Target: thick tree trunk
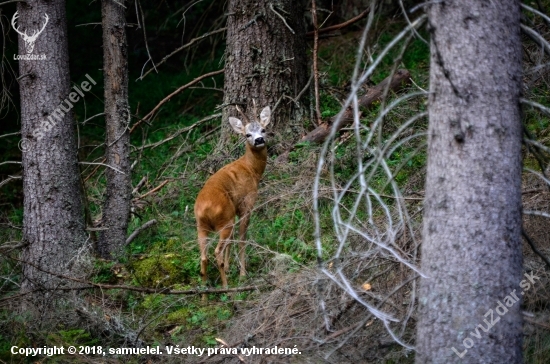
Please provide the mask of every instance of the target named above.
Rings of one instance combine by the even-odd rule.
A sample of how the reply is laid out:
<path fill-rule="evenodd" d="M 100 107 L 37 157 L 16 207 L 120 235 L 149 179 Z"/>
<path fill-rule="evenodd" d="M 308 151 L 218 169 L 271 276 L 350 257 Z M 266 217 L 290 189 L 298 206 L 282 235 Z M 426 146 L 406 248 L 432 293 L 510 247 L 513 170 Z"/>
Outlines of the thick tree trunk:
<path fill-rule="evenodd" d="M 106 163 L 113 168 L 106 168 L 106 196 L 102 216 L 102 226 L 108 230 L 102 230 L 98 244 L 98 254 L 104 258 L 113 258 L 121 253 L 126 241 L 130 209 L 131 177 L 129 151 L 130 143 L 130 137 L 128 126 L 130 119 L 128 100 L 128 70 L 125 9 L 120 4 L 124 1 L 102 0 L 104 66 L 106 141 Z"/>
<path fill-rule="evenodd" d="M 497 3 L 469 0 L 429 4 L 429 29 L 431 33 L 431 76 L 430 80 L 428 160 L 422 252 L 422 270 L 430 278 L 422 279 L 419 297 L 419 316 L 417 336 L 417 363 L 522 363 L 522 320 L 520 310 L 522 260 L 521 233 L 521 146 L 522 132 L 519 103 L 521 81 L 520 2 L 513 0 L 504 0 Z"/>
<path fill-rule="evenodd" d="M 28 296 L 29 300 L 25 309 L 33 313 L 48 314 L 54 312 L 56 301 L 53 289 L 71 284 L 41 270 L 78 277 L 84 273 L 81 263 L 87 254 L 86 237 L 73 114 L 71 110 L 78 94 L 70 90 L 65 4 L 64 0 L 29 0 L 25 3 L 19 3 L 17 25 L 19 31 L 31 35 L 43 27 L 47 16 L 48 22 L 37 38 L 33 48 L 19 35 L 19 55 L 45 56 L 46 60 L 19 60 L 22 132 L 24 207 L 24 221 L 23 238 L 28 244 L 23 253 L 23 276 L 21 288 L 23 292 L 36 291 Z"/>
<path fill-rule="evenodd" d="M 295 98 L 307 83 L 308 73 L 307 66 L 303 1 L 282 0 L 277 2 L 249 0 L 230 0 L 228 11 L 226 57 L 225 55 L 224 111 L 223 116 L 221 146 L 226 145 L 232 133 L 226 121 L 229 116 L 238 116 L 233 105 L 238 104 L 248 109 L 250 116 L 252 103 L 255 99 L 259 109 L 265 106 L 277 107 L 274 114 L 271 129 L 276 131 L 277 139 L 291 142 L 301 136 L 303 131 L 302 118 L 308 113 L 307 102 L 294 103 L 291 98 Z"/>

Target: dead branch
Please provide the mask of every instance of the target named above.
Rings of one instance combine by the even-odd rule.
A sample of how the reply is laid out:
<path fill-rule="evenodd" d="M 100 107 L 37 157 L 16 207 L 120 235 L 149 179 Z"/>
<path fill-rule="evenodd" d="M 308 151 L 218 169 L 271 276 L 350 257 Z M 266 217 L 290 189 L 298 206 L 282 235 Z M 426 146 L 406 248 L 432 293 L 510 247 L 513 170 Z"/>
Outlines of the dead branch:
<path fill-rule="evenodd" d="M 156 219 L 152 219 L 144 224 L 140 227 L 135 230 L 126 240 L 126 245 L 130 244 L 142 231 L 157 223 L 157 221 Z"/>
<path fill-rule="evenodd" d="M 224 69 L 210 72 L 196 78 L 185 85 L 179 88 L 160 101 L 149 113 L 134 124 L 130 130 L 131 134 L 143 121 L 147 121 L 151 119 L 154 114 L 159 110 L 161 106 L 170 101 L 171 98 L 180 93 L 186 89 L 201 81 L 206 78 L 218 75 L 224 73 Z"/>
<path fill-rule="evenodd" d="M 19 180 L 23 178 L 20 176 L 7 176 L 9 177 L 1 181 L 0 182 L 0 187 L 1 187 L 6 184 L 10 182 L 10 181 Z"/>
<path fill-rule="evenodd" d="M 19 2 L 27 3 L 27 1 L 25 0 L 11 0 L 7 1 L 0 3 L 0 6 L 5 5 L 10 3 Z"/>
<path fill-rule="evenodd" d="M 359 106 L 362 108 L 370 108 L 374 103 L 382 98 L 384 91 L 388 86 L 390 90 L 396 91 L 398 90 L 410 82 L 410 72 L 405 69 L 400 69 L 395 72 L 392 78 L 388 77 L 374 87 L 368 89 L 367 93 L 359 99 Z M 324 123 L 319 126 L 300 139 L 300 141 L 291 148 L 279 156 L 276 161 L 279 162 L 283 162 L 288 159 L 288 155 L 298 144 L 306 142 L 313 143 L 322 143 L 329 135 L 334 122 L 338 119 L 338 115 L 331 118 L 328 123 Z M 345 126 L 350 124 L 354 120 L 352 108 L 348 108 L 341 117 L 339 123 L 335 126 L 337 132 Z M 361 111 L 359 116 L 361 118 Z"/>
<path fill-rule="evenodd" d="M 316 1 L 312 0 L 312 7 L 311 11 L 314 30 L 314 36 L 313 59 L 313 71 L 314 83 L 315 105 L 316 119 L 314 123 L 315 126 L 319 126 L 321 122 L 320 102 L 319 89 L 319 83 L 318 60 L 318 45 L 319 33 L 317 17 Z"/>
<path fill-rule="evenodd" d="M 102 163 L 106 161 L 106 158 L 103 158 L 100 165 L 99 163 L 90 174 L 84 179 L 83 183 L 85 184 L 95 173 L 100 168 Z"/>
<path fill-rule="evenodd" d="M 183 50 L 190 47 L 195 43 L 204 39 L 210 36 L 226 31 L 228 27 L 224 27 L 219 29 L 206 33 L 198 37 L 194 38 L 184 45 L 178 48 L 169 54 L 164 57 L 161 61 L 156 64 L 157 67 L 161 65 L 166 62 L 169 58 Z M 151 68 L 136 80 L 141 80 L 156 68 L 155 67 Z"/>
<path fill-rule="evenodd" d="M 136 195 L 139 191 L 143 185 L 144 185 L 148 178 L 147 174 L 146 176 L 142 177 L 142 179 L 141 179 L 133 190 L 132 193 L 132 195 Z"/>
<path fill-rule="evenodd" d="M 550 261 L 535 245 L 532 239 L 527 235 L 526 231 L 522 228 L 521 232 L 523 237 L 527 242 L 535 254 L 539 256 L 545 263 L 550 269 Z"/>
<path fill-rule="evenodd" d="M 88 325 L 92 325 L 92 327 L 97 327 L 101 332 L 106 333 L 104 332 L 114 333 L 118 336 L 123 338 L 125 343 L 132 343 L 136 347 L 143 347 L 144 345 L 143 341 L 139 339 L 139 334 L 134 331 L 125 325 L 120 318 L 114 315 L 108 314 L 104 311 L 89 310 L 86 306 L 82 306 L 75 309 L 75 311 L 81 319 L 85 320 Z"/>
<path fill-rule="evenodd" d="M 182 134 L 191 130 L 201 124 L 208 121 L 221 117 L 222 113 L 218 113 L 211 115 L 200 120 L 196 122 L 191 125 L 180 130 L 179 130 L 165 139 L 162 140 L 157 142 L 148 144 L 141 147 L 142 149 L 149 148 L 155 148 L 160 145 L 171 140 L 172 140 Z"/>
<path fill-rule="evenodd" d="M 523 314 L 523 318 L 526 322 L 527 321 L 532 324 L 539 326 L 548 330 L 550 330 L 550 326 L 539 322 L 528 317 L 524 315 Z"/>
<path fill-rule="evenodd" d="M 28 243 L 27 242 L 17 241 L 10 241 L 0 245 L 0 252 L 5 253 L 7 253 L 13 250 L 19 249 L 24 247 L 28 245 Z"/>
<path fill-rule="evenodd" d="M 385 79 L 376 86 L 368 90 L 366 94 L 361 97 L 359 101 L 359 106 L 363 108 L 370 108 L 375 102 L 380 100 L 383 95 L 384 89 L 389 85 L 390 90 L 396 91 L 410 82 L 410 72 L 404 69 L 400 69 L 395 74 L 392 79 L 388 78 Z M 312 131 L 302 138 L 300 142 L 305 142 L 318 143 L 323 142 L 330 133 L 330 130 L 335 120 L 337 120 L 337 116 L 334 116 L 329 122 L 322 125 Z M 353 116 L 353 110 L 350 108 L 345 111 L 336 128 L 337 131 L 350 124 L 354 119 Z"/>
<path fill-rule="evenodd" d="M 164 180 L 160 185 L 156 187 L 144 194 L 138 197 L 140 198 L 137 199 L 142 199 L 146 197 L 151 194 L 156 192 L 166 185 L 170 180 Z"/>
<path fill-rule="evenodd" d="M 15 133 L 10 133 L 2 135 L 0 135 L 0 139 L 6 137 L 14 136 L 19 135 L 22 133 L 20 132 L 13 132 Z"/>
<path fill-rule="evenodd" d="M 145 62 L 144 67 L 147 62 L 151 61 L 153 67 L 158 74 L 153 58 L 152 60 L 152 58 L 148 45 L 145 22 L 144 13 L 140 2 L 139 0 L 136 2 L 139 7 L 139 10 L 141 14 L 141 25 L 143 29 L 143 35 L 147 53 L 149 58 L 147 58 L 149 59 Z M 136 16 L 138 16 L 138 24 L 139 22 L 139 16 L 136 11 Z M 137 7 L 136 5 L 136 9 L 137 11 Z"/>
<path fill-rule="evenodd" d="M 105 289 L 118 289 L 151 294 L 176 295 L 185 295 L 206 294 L 213 293 L 211 294 L 231 293 L 258 290 L 268 286 L 266 285 L 252 285 L 240 287 L 215 289 L 204 289 L 198 288 L 186 290 L 175 290 L 168 288 L 149 288 L 133 286 L 97 283 L 83 279 L 72 277 L 59 273 L 49 271 L 30 262 L 13 257 L 8 257 L 11 259 L 34 268 L 42 272 L 58 278 L 63 279 L 77 283 L 83 284 L 84 286 L 54 288 L 50 290 L 79 290 L 96 288 Z"/>
<path fill-rule="evenodd" d="M 318 34 L 326 33 L 332 31 L 341 29 L 350 25 L 360 20 L 366 16 L 369 13 L 370 9 L 368 8 L 355 17 L 344 22 L 343 23 L 324 28 L 318 30 Z M 313 32 L 308 32 L 307 31 L 306 36 L 310 37 L 314 35 L 316 31 L 311 31 Z"/>

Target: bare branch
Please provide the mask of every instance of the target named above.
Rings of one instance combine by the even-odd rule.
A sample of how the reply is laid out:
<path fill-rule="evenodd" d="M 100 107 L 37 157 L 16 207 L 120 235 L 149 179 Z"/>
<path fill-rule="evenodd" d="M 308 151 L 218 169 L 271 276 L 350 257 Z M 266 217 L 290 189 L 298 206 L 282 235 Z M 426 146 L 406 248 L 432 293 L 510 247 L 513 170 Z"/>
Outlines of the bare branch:
<path fill-rule="evenodd" d="M 532 240 L 527 234 L 523 228 L 522 229 L 522 235 L 523 237 L 527 242 L 535 254 L 539 256 L 546 264 L 549 269 L 550 267 L 550 260 L 537 248 Z"/>
<path fill-rule="evenodd" d="M 8 257 L 11 259 L 32 267 L 45 273 L 58 278 L 85 285 L 65 288 L 52 288 L 52 291 L 59 290 L 79 290 L 96 288 L 105 289 L 119 289 L 144 293 L 170 295 L 185 295 L 208 294 L 216 294 L 260 290 L 268 285 L 253 285 L 240 287 L 220 289 L 200 289 L 200 288 L 185 290 L 175 290 L 168 288 L 147 288 L 134 286 L 107 284 L 99 283 L 77 278 L 54 272 L 49 271 L 38 266 L 30 262 L 13 257 Z"/>
<path fill-rule="evenodd" d="M 270 2 L 269 6 L 272 11 L 280 18 L 281 18 L 285 25 L 290 31 L 293 34 L 295 34 L 295 31 L 290 27 L 285 18 L 274 9 L 273 3 Z"/>
<path fill-rule="evenodd" d="M 27 1 L 25 0 L 11 0 L 7 1 L 0 3 L 0 6 L 12 3 L 18 2 L 22 2 L 27 4 Z"/>
<path fill-rule="evenodd" d="M 156 65 L 157 67 L 161 65 L 166 62 L 169 58 L 185 49 L 202 40 L 213 35 L 226 31 L 228 27 L 225 27 L 209 32 L 202 35 L 191 40 L 184 45 L 178 48 L 166 56 L 159 62 Z M 151 68 L 138 78 L 137 80 L 141 80 L 151 72 L 154 70 L 156 71 L 156 68 Z"/>
<path fill-rule="evenodd" d="M 332 31 L 344 28 L 362 19 L 369 13 L 370 9 L 371 8 L 368 8 L 355 17 L 348 20 L 346 22 L 335 25 L 329 27 L 318 29 L 318 34 L 326 33 Z M 306 33 L 306 36 L 313 36 L 315 32 L 316 31 L 314 31 Z"/>
<path fill-rule="evenodd" d="M 2 135 L 0 135 L 0 139 L 6 137 L 14 136 L 19 135 L 22 133 L 20 132 L 13 132 L 15 133 L 10 133 Z"/>
<path fill-rule="evenodd" d="M 102 166 L 107 167 L 119 173 L 124 174 L 125 174 L 124 172 L 114 167 L 103 163 L 87 162 L 79 162 L 79 164 L 87 165 L 91 165 Z"/>
<path fill-rule="evenodd" d="M 143 121 L 150 120 L 154 115 L 161 107 L 161 106 L 170 101 L 170 99 L 181 92 L 206 78 L 215 76 L 224 73 L 224 69 L 220 69 L 222 70 L 213 71 L 198 77 L 186 84 L 186 85 L 182 86 L 167 96 L 163 99 L 145 116 L 133 125 L 130 130 L 131 134 Z"/>
<path fill-rule="evenodd" d="M 317 16 L 316 1 L 312 0 L 312 7 L 311 11 L 314 30 L 314 37 L 313 60 L 313 71 L 314 85 L 315 105 L 316 119 L 314 125 L 318 127 L 321 122 L 320 102 L 319 93 L 319 83 L 318 60 L 318 36 L 319 34 Z"/>
<path fill-rule="evenodd" d="M 143 31 L 144 40 L 146 48 L 147 53 L 149 57 L 147 61 L 145 62 L 144 67 L 150 60 L 153 66 L 153 67 L 158 74 L 156 67 L 149 50 L 145 26 L 144 15 L 141 4 L 140 0 L 136 0 L 137 5 L 138 4 L 141 15 L 141 24 Z"/>
<path fill-rule="evenodd" d="M 135 230 L 126 240 L 126 245 L 130 244 L 143 230 L 145 230 L 151 226 L 156 224 L 158 220 L 154 219 L 147 222 Z"/>

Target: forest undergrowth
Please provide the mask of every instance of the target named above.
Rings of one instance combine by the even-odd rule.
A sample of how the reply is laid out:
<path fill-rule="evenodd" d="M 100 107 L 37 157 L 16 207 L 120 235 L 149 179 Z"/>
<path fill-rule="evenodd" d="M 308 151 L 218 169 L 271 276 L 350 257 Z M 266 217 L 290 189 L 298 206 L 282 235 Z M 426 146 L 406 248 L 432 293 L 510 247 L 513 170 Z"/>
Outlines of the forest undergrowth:
<path fill-rule="evenodd" d="M 288 149 L 290 142 L 277 139 L 277 130 L 269 130 L 269 157 L 247 234 L 247 277 L 240 280 L 236 243 L 232 241 L 228 293 L 209 293 L 206 302 L 201 300 L 202 290 L 221 288 L 214 256 L 215 238 L 210 242 L 209 287 L 201 287 L 200 260 L 193 209 L 195 198 L 208 176 L 244 152 L 243 142 L 226 151 L 216 148 L 221 116 L 215 106 L 221 102 L 220 84 L 208 84 L 213 90 L 189 90 L 177 104 L 166 107 L 149 126 L 132 135 L 133 185 L 132 215 L 129 232 L 139 229 L 146 221 L 152 224 L 128 244 L 126 255 L 116 262 L 94 259 L 87 278 L 97 286 L 74 300 L 78 309 L 62 314 L 56 324 L 28 323 L 23 312 L 10 309 L 17 303 L 8 294 L 0 299 L 0 360 L 11 363 L 10 346 L 79 345 L 111 347 L 172 345 L 206 347 L 225 345 L 232 347 L 299 347 L 302 356 L 277 356 L 279 362 L 355 362 L 413 363 L 415 352 L 401 345 L 387 332 L 390 328 L 405 344 L 414 345 L 415 311 L 415 277 L 406 265 L 382 249 L 377 249 L 359 233 L 349 233 L 346 247 L 339 253 L 334 224 L 335 204 L 340 206 L 340 220 L 349 218 L 367 230 L 384 225 L 388 214 L 398 220 L 401 206 L 409 213 L 408 226 L 392 237 L 392 247 L 414 264 L 419 265 L 418 245 L 421 240 L 423 189 L 425 173 L 427 117 L 423 116 L 402 132 L 400 126 L 415 115 L 427 111 L 426 95 L 415 96 L 395 106 L 384 118 L 379 141 L 390 144 L 398 131 L 400 142 L 384 160 L 392 178 L 376 167 L 371 170 L 369 185 L 382 203 L 373 209 L 365 204 L 350 213 L 360 182 L 346 187 L 361 162 L 368 163 L 375 155 L 357 156 L 358 143 L 352 126 L 342 129 L 327 154 L 332 163 L 320 172 L 319 207 L 322 255 L 314 241 L 313 183 L 317 173 L 320 145 L 299 143 L 282 163 L 272 151 Z M 550 352 L 550 274 L 546 265 L 524 240 L 524 270 L 541 278 L 524 297 L 524 362 L 545 363 Z M 338 114 L 349 89 L 361 31 L 349 31 L 337 37 L 320 39 L 320 109 L 325 120 Z M 428 90 L 429 47 L 419 36 L 401 41 L 404 51 L 394 50 L 385 57 L 365 88 L 372 87 L 388 77 L 396 66 L 410 70 L 413 83 L 396 92 L 390 92 L 387 99 L 362 113 L 363 137 L 368 134 L 381 109 L 406 94 Z M 89 165 L 81 171 L 88 202 L 89 226 L 99 224 L 105 179 L 101 169 Z M 523 182 L 523 211 L 548 211 L 550 192 L 547 181 L 526 170 Z M 375 20 L 364 59 L 374 58 L 406 24 L 402 19 Z M 550 227 L 545 216 L 525 214 L 524 231 L 541 253 L 550 258 Z M 524 107 L 524 125 L 532 139 L 549 146 L 549 116 L 528 106 Z M 0 211 L 1 222 L 8 227 L 0 232 L 3 241 L 21 240 L 22 205 L 14 202 Z M 525 73 L 525 97 L 547 106 L 550 72 Z M 205 72 L 215 70 L 221 59 L 217 51 L 202 60 L 196 57 L 186 77 L 167 76 L 158 82 L 184 83 Z M 546 177 L 549 150 L 524 143 L 524 167 Z M 4 292 L 16 291 L 21 267 L 8 250 L 0 261 Z M 536 68 L 548 59 L 537 44 L 525 37 L 525 69 Z M 320 265 L 330 273 L 342 268 L 358 296 L 353 297 L 319 271 Z M 163 98 L 153 80 L 135 84 L 132 99 Z M 356 298 L 401 319 L 388 327 Z M 226 354 L 194 359 L 198 362 L 239 363 L 243 358 Z M 92 125 L 82 132 L 84 144 L 97 145 L 102 137 Z M 81 150 L 82 160 L 99 161 L 102 150 L 92 147 Z M 141 358 L 128 356 L 104 362 L 142 362 Z M 173 362 L 175 358 L 152 356 L 150 362 Z M 392 192 L 392 183 L 400 189 L 402 197 L 398 202 Z M 540 32 L 549 31 L 547 25 L 534 18 Z M 92 362 L 93 356 L 83 356 L 74 362 Z M 9 190 L 13 201 L 18 199 L 17 187 Z M 51 357 L 44 362 L 65 362 L 61 358 Z M 85 121 L 83 110 L 76 109 L 77 117 Z M 345 187 L 348 192 L 336 197 L 336 191 Z M 136 114 L 143 105 L 132 104 Z"/>

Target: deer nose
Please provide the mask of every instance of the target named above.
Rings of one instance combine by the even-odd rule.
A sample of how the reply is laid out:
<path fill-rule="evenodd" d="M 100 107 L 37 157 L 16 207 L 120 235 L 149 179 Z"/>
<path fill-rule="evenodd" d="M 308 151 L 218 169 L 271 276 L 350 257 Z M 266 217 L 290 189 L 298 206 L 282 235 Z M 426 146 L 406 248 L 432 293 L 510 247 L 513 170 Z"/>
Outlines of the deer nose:
<path fill-rule="evenodd" d="M 265 144 L 264 138 L 262 137 L 258 137 L 260 138 L 256 138 L 254 144 L 256 146 L 258 145 Z"/>

